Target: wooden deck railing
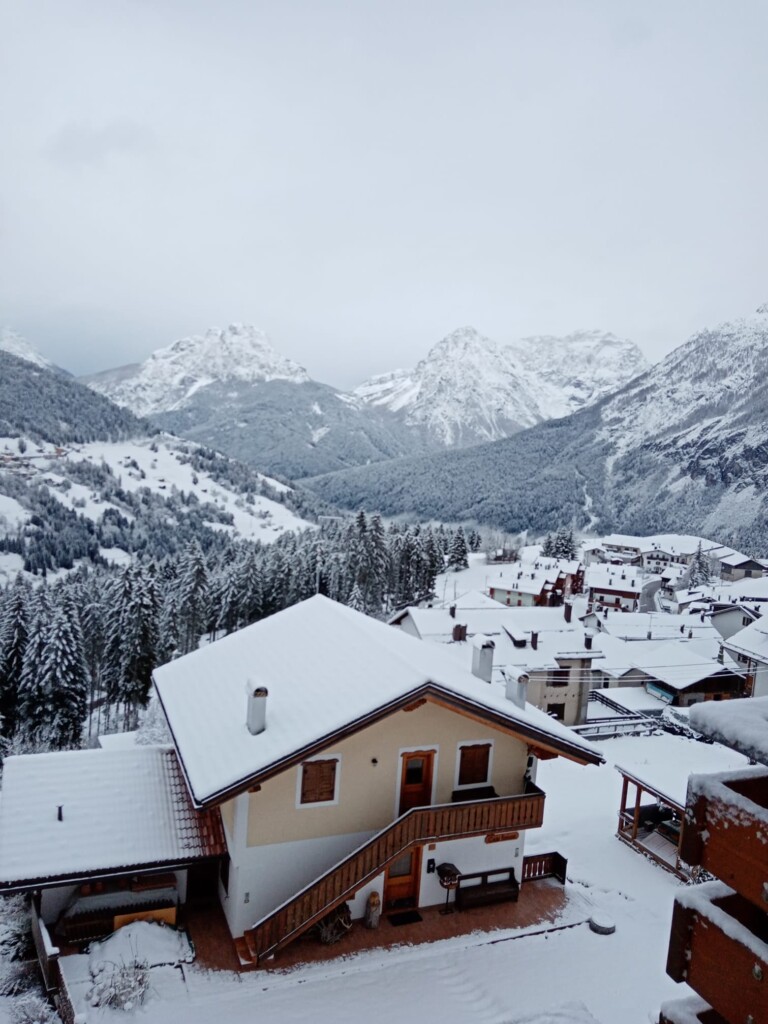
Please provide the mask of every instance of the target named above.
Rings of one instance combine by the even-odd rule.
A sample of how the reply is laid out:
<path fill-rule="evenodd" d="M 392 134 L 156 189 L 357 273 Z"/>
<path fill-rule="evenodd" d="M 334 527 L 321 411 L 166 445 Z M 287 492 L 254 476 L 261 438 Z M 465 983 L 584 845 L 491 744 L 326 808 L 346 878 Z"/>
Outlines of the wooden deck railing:
<path fill-rule="evenodd" d="M 540 879 L 548 877 L 554 877 L 564 885 L 566 881 L 567 859 L 557 852 L 525 856 L 523 862 L 522 880 L 526 881 Z"/>
<path fill-rule="evenodd" d="M 39 896 L 34 896 L 30 907 L 31 929 L 34 944 L 43 977 L 46 993 L 51 994 L 58 990 L 59 979 L 58 962 L 60 951 L 53 943 L 41 915 Z"/>
<path fill-rule="evenodd" d="M 287 945 L 385 869 L 394 860 L 410 847 L 420 843 L 479 835 L 505 830 L 534 828 L 542 825 L 545 794 L 529 782 L 526 794 L 461 803 L 412 808 L 245 933 L 246 946 L 257 963 Z"/>

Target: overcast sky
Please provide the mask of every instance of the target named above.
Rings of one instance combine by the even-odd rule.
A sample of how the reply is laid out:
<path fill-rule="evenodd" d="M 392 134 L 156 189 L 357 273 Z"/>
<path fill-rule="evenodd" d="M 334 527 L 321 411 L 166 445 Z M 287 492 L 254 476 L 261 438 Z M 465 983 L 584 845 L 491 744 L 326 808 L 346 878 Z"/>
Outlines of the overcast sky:
<path fill-rule="evenodd" d="M 345 387 L 374 372 L 412 364 L 452 328 L 470 323 L 499 342 L 596 326 L 633 339 L 655 360 L 703 326 L 750 312 L 768 297 L 768 3 L 764 0 L 603 0 L 348 0 L 12 0 L 4 5 L 0 27 L 1 195 L 0 317 L 56 362 L 80 374 L 145 358 L 152 349 L 212 326 L 240 320 L 266 329 L 278 350 L 304 364 L 315 378 Z"/>

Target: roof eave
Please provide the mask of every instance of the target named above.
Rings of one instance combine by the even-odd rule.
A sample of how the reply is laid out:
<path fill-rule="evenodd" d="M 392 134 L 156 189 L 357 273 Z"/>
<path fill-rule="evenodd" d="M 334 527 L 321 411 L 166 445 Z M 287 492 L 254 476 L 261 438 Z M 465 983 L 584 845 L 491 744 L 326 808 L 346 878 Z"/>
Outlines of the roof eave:
<path fill-rule="evenodd" d="M 456 710 L 471 710 L 487 721 L 517 734 L 535 745 L 582 764 L 602 764 L 605 760 L 601 754 L 556 736 L 472 699 L 458 694 L 436 683 L 429 681 L 331 732 L 250 774 L 215 791 L 201 796 L 195 794 L 185 763 L 169 720 L 168 724 L 176 747 L 179 762 L 195 809 L 202 810 L 219 805 L 314 755 L 341 739 L 381 720 L 391 714 L 422 698 L 432 697 L 455 706 Z M 162 699 L 156 686 L 161 705 Z"/>

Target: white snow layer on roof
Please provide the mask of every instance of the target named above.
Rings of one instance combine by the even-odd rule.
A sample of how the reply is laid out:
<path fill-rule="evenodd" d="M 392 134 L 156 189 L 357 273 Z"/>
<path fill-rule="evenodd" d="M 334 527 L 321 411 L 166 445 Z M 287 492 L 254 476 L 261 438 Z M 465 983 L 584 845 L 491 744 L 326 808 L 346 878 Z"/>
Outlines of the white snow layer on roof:
<path fill-rule="evenodd" d="M 715 703 L 711 702 L 699 704 L 690 708 L 690 724 L 695 730 L 731 746 L 764 763 L 768 763 L 768 696 L 757 698 L 747 698 Z"/>
<path fill-rule="evenodd" d="M 528 706 L 524 712 L 505 698 L 503 690 L 479 680 L 438 645 L 428 644 L 319 595 L 289 608 L 157 669 L 153 676 L 195 799 L 201 803 L 429 682 L 580 749 L 594 758 L 595 748 L 539 710 Z M 246 683 L 268 688 L 265 731 L 253 736 L 246 727 Z"/>
<path fill-rule="evenodd" d="M 685 807 L 689 775 L 700 773 L 723 772 L 742 769 L 748 766 L 748 760 L 745 756 L 717 743 L 711 744 L 666 733 L 661 735 L 645 737 L 637 744 L 625 744 L 616 767 L 643 782 L 681 807 Z"/>
<path fill-rule="evenodd" d="M 0 800 L 0 881 L 8 883 L 67 876 L 77 877 L 89 871 L 106 871 L 153 863 L 171 863 L 193 859 L 203 853 L 191 809 L 174 751 L 170 748 L 146 747 L 120 750 L 90 750 L 11 756 L 4 761 L 2 796 Z M 62 820 L 57 818 L 61 806 Z"/>

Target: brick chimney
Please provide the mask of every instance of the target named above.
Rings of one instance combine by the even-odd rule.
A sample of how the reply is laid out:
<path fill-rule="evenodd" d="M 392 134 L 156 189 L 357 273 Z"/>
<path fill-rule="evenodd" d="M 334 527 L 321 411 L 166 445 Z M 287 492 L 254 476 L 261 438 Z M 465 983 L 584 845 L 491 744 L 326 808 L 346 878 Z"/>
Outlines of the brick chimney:
<path fill-rule="evenodd" d="M 570 623 L 572 619 L 573 605 L 569 602 L 564 603 L 564 618 L 566 623 Z"/>
<path fill-rule="evenodd" d="M 249 679 L 246 684 L 247 704 L 247 715 L 246 722 L 248 730 L 252 735 L 256 735 L 264 731 L 266 727 L 266 706 L 268 691 L 264 686 L 256 686 Z"/>

